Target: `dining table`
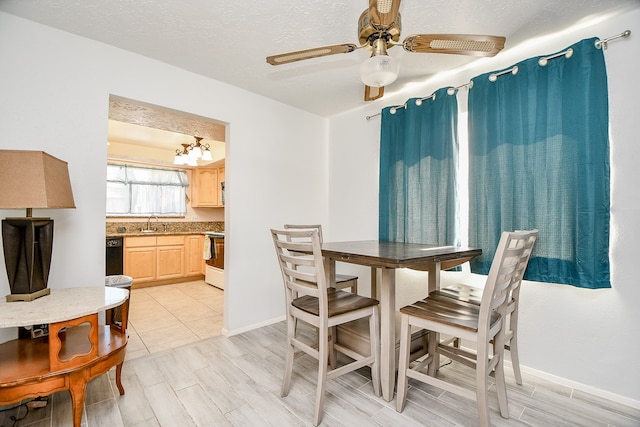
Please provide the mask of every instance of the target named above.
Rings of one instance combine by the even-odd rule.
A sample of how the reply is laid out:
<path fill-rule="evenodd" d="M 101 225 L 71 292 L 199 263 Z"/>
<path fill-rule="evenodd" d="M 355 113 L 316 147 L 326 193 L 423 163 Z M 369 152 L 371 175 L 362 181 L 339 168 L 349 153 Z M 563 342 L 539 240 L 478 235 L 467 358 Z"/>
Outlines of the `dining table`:
<path fill-rule="evenodd" d="M 356 264 L 371 267 L 371 296 L 380 300 L 380 342 L 381 346 L 380 363 L 380 373 L 383 399 L 391 402 L 394 393 L 397 364 L 395 353 L 396 343 L 396 283 L 395 270 L 401 268 L 406 268 L 428 272 L 427 286 L 429 292 L 439 289 L 440 271 L 455 267 L 481 254 L 481 249 L 467 247 L 395 242 L 373 240 L 357 241 L 327 242 L 322 243 L 322 252 L 330 286 L 335 285 L 336 262 Z"/>

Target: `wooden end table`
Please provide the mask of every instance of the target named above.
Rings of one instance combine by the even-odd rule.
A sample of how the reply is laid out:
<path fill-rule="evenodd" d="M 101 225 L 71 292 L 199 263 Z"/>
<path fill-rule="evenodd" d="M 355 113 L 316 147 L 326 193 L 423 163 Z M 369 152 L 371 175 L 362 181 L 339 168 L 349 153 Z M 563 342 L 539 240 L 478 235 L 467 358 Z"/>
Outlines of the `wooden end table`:
<path fill-rule="evenodd" d="M 126 331 L 129 299 L 129 291 L 123 288 L 95 287 L 52 289 L 50 295 L 28 302 L 12 302 L 0 301 L 0 328 L 49 324 L 49 335 L 38 338 L 19 338 L 0 344 L 0 405 L 6 405 L 68 389 L 71 395 L 74 427 L 80 427 L 87 383 L 94 378 L 105 373 L 116 365 L 116 383 L 121 395 L 125 393 L 121 383 L 121 373 L 124 360 L 127 341 Z M 98 313 L 107 310 L 107 325 L 98 325 Z M 122 310 L 115 317 L 112 313 L 113 309 L 122 306 Z"/>

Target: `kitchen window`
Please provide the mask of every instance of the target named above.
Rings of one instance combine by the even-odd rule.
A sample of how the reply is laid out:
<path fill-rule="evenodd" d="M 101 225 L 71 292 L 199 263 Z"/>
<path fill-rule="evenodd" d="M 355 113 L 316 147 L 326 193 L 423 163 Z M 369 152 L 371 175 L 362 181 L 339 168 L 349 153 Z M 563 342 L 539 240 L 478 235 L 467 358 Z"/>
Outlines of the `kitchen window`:
<path fill-rule="evenodd" d="M 125 164 L 107 163 L 107 191 L 106 212 L 107 216 L 146 216 L 151 215 L 182 216 L 186 215 L 186 188 L 188 184 L 188 178 L 185 170 L 149 167 Z"/>

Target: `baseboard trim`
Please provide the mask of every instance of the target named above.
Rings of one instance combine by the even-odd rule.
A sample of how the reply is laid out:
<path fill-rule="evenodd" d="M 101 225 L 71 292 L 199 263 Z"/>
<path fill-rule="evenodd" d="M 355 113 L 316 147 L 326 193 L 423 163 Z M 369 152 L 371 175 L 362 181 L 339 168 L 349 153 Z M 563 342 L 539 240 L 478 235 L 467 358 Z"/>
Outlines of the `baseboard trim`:
<path fill-rule="evenodd" d="M 640 401 L 601 389 L 561 377 L 537 370 L 521 365 L 522 372 L 525 373 L 577 390 L 605 399 L 636 409 L 640 410 Z M 511 362 L 505 359 L 505 367 L 507 364 L 510 369 L 511 367 Z"/>
<path fill-rule="evenodd" d="M 286 319 L 286 314 L 278 317 L 255 324 L 249 325 L 244 327 L 231 330 L 224 328 L 220 332 L 226 337 L 230 337 L 236 335 L 256 329 L 283 321 Z"/>

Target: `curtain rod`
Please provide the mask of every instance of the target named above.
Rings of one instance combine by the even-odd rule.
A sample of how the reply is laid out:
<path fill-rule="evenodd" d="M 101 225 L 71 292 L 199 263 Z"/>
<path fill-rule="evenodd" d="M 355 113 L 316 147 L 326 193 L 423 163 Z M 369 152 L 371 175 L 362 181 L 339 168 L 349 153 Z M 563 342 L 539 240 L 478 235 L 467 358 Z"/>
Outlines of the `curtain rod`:
<path fill-rule="evenodd" d="M 595 41 L 595 47 L 598 48 L 607 49 L 608 45 L 608 42 L 616 39 L 629 37 L 631 33 L 629 29 L 622 32 L 622 33 L 608 37 L 604 39 L 599 39 Z M 570 48 L 565 51 L 545 57 L 541 57 L 538 62 L 540 66 L 546 66 L 549 60 L 564 56 L 569 59 L 573 54 L 573 49 Z M 499 76 L 510 73 L 515 75 L 518 71 L 518 67 L 516 66 L 498 73 L 491 73 L 488 79 L 493 82 L 496 81 Z M 458 90 L 464 87 L 471 89 L 474 83 L 471 80 L 470 82 L 454 87 L 449 87 L 447 91 L 448 95 L 453 95 Z M 421 105 L 422 101 L 431 98 L 435 101 L 435 92 L 430 95 L 416 100 L 416 105 Z M 398 105 L 391 108 L 391 114 L 395 114 L 395 110 L 399 108 L 406 108 L 406 101 L 405 104 Z M 366 116 L 365 117 L 367 121 L 381 115 L 381 112 L 375 114 Z"/>

